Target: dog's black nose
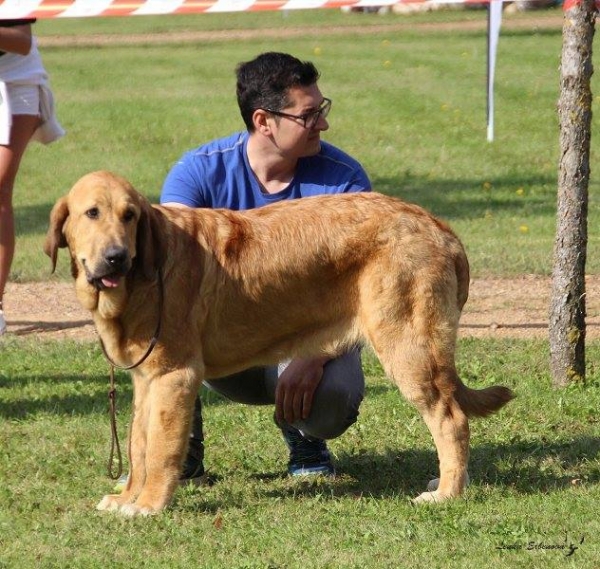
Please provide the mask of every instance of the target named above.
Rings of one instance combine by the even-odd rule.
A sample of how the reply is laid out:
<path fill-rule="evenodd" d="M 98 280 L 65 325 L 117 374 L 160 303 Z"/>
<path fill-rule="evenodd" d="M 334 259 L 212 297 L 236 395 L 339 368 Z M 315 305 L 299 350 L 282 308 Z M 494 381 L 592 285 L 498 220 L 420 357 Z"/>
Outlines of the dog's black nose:
<path fill-rule="evenodd" d="M 111 247 L 106 250 L 105 255 L 105 259 L 108 264 L 115 269 L 119 268 L 126 264 L 128 260 L 128 253 L 127 249 L 120 247 Z"/>

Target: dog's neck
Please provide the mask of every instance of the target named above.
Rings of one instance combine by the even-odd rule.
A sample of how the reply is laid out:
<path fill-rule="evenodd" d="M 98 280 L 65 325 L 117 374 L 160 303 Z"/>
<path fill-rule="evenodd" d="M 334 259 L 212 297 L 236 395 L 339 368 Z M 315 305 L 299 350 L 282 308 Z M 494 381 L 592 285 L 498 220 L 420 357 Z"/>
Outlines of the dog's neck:
<path fill-rule="evenodd" d="M 91 312 L 98 333 L 104 344 L 106 351 L 113 360 L 120 365 L 130 365 L 132 361 L 138 360 L 141 353 L 145 351 L 149 343 L 157 331 L 157 325 L 161 309 L 160 294 L 155 283 L 147 281 L 134 273 L 131 273 L 121 287 L 115 289 L 96 291 L 96 307 Z M 133 287 L 132 279 L 136 281 Z M 146 315 L 142 319 L 139 315 Z"/>
<path fill-rule="evenodd" d="M 126 345 L 127 343 L 123 341 L 124 335 L 123 327 L 119 319 L 106 319 L 99 317 L 98 313 L 93 313 L 93 318 L 97 332 L 104 346 L 106 352 L 112 360 L 119 365 L 129 365 L 130 355 Z"/>
<path fill-rule="evenodd" d="M 98 334 L 102 340 L 108 353 L 117 361 L 121 362 L 128 355 L 122 351 L 124 332 L 121 322 L 121 316 L 126 305 L 127 293 L 124 284 L 121 290 L 100 291 L 86 282 L 75 289 L 79 301 L 83 307 L 90 311 Z"/>

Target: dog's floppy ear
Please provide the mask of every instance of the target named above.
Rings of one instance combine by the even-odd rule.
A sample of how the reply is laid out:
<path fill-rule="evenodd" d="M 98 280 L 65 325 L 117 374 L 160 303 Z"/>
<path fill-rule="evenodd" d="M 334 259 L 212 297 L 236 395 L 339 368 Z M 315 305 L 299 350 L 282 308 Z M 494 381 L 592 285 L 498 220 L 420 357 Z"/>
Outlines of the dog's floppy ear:
<path fill-rule="evenodd" d="M 63 248 L 67 247 L 67 242 L 63 230 L 64 225 L 68 217 L 69 213 L 68 205 L 66 196 L 59 199 L 51 210 L 50 217 L 49 226 L 45 240 L 44 247 L 44 253 L 51 258 L 52 266 L 52 274 L 55 270 L 57 261 L 58 248 Z"/>
<path fill-rule="evenodd" d="M 145 279 L 152 280 L 155 278 L 157 269 L 162 266 L 163 256 L 161 243 L 159 236 L 160 232 L 158 218 L 159 213 L 153 208 L 147 200 L 143 199 L 141 203 L 141 213 L 137 228 L 136 243 L 136 265 Z"/>

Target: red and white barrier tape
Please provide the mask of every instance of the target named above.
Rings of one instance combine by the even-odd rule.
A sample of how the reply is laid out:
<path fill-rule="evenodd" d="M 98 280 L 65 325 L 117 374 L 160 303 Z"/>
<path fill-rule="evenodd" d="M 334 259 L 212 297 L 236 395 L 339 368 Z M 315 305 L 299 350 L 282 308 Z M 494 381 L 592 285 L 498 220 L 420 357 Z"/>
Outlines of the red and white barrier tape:
<path fill-rule="evenodd" d="M 226 12 L 323 8 L 382 6 L 388 6 L 400 3 L 441 4 L 481 4 L 487 0 L 4 0 L 0 0 L 0 19 L 33 17 L 41 18 L 76 17 L 182 14 L 208 12 Z"/>

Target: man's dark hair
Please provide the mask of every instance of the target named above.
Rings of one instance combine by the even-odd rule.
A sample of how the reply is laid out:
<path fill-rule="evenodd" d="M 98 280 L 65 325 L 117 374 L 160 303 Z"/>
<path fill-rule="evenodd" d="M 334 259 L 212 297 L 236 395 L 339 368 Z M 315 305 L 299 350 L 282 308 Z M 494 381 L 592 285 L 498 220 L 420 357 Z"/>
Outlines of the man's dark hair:
<path fill-rule="evenodd" d="M 277 111 L 285 109 L 289 103 L 287 96 L 290 88 L 299 86 L 306 87 L 315 84 L 319 77 L 319 73 L 311 62 L 303 62 L 289 54 L 274 52 L 268 52 L 260 55 L 251 61 L 240 63 L 236 69 L 237 83 L 237 96 L 238 104 L 243 119 L 249 132 L 253 131 L 252 115 L 256 109 L 266 109 Z"/>

